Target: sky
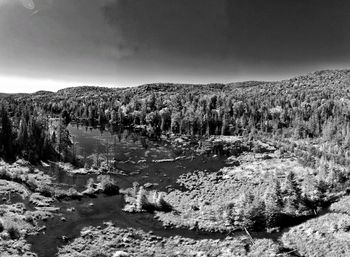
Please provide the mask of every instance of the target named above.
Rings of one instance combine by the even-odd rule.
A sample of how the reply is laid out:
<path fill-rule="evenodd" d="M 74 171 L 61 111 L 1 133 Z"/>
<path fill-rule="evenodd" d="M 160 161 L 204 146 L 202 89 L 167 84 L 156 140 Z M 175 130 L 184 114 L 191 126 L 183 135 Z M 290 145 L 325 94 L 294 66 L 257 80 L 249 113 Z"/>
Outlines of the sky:
<path fill-rule="evenodd" d="M 0 92 L 34 92 L 38 90 L 49 90 L 53 91 L 70 86 L 91 85 L 115 87 L 136 86 L 142 84 L 156 82 L 192 83 L 230 82 L 246 80 L 279 80 L 321 69 L 350 68 L 350 1 L 346 0 L 154 0 L 0 0 Z"/>

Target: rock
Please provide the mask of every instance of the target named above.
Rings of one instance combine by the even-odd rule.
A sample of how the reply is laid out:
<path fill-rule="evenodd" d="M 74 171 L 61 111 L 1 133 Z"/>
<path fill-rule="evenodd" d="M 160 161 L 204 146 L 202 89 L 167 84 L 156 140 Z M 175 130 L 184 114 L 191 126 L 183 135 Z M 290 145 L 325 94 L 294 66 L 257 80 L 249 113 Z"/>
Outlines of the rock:
<path fill-rule="evenodd" d="M 240 164 L 239 160 L 233 159 L 228 159 L 226 162 L 226 164 L 232 166 L 237 166 L 235 167 L 240 166 Z"/>
<path fill-rule="evenodd" d="M 175 160 L 174 158 L 169 158 L 171 159 L 164 159 L 156 160 L 152 160 L 152 162 L 157 163 L 172 162 L 176 161 Z"/>
<path fill-rule="evenodd" d="M 126 257 L 131 256 L 129 254 L 123 251 L 116 251 L 113 255 L 112 257 Z"/>
<path fill-rule="evenodd" d="M 130 241 L 130 239 L 126 237 L 125 237 L 121 240 L 125 243 L 131 242 Z"/>
<path fill-rule="evenodd" d="M 125 212 L 133 213 L 138 211 L 137 210 L 136 206 L 130 204 L 126 204 L 122 210 Z"/>
<path fill-rule="evenodd" d="M 158 240 L 158 237 L 153 235 L 151 236 L 150 236 L 149 240 L 154 241 Z"/>
<path fill-rule="evenodd" d="M 41 226 L 43 227 L 38 228 L 38 232 L 40 232 L 46 230 L 46 226 Z"/>
<path fill-rule="evenodd" d="M 65 217 L 61 217 L 61 221 L 66 221 L 66 218 Z"/>
<path fill-rule="evenodd" d="M 91 230 L 89 229 L 87 230 L 85 230 L 81 231 L 81 236 L 84 237 L 90 234 L 91 232 Z"/>
<path fill-rule="evenodd" d="M 198 211 L 199 209 L 200 208 L 196 205 L 191 205 L 191 209 L 195 211 Z"/>
<path fill-rule="evenodd" d="M 149 188 L 160 185 L 157 183 L 145 183 L 144 186 L 144 188 Z"/>
<path fill-rule="evenodd" d="M 0 237 L 4 240 L 9 240 L 10 238 L 9 233 L 7 231 L 3 231 L 0 235 Z"/>
<path fill-rule="evenodd" d="M 97 190 L 93 188 L 89 188 L 85 190 L 82 192 L 82 195 L 90 196 L 94 196 L 97 192 Z"/>
<path fill-rule="evenodd" d="M 91 207 L 95 205 L 91 202 L 92 203 L 89 203 L 90 208 Z"/>
<path fill-rule="evenodd" d="M 153 184 L 151 183 L 145 183 L 144 186 L 144 188 L 149 188 L 153 186 Z"/>

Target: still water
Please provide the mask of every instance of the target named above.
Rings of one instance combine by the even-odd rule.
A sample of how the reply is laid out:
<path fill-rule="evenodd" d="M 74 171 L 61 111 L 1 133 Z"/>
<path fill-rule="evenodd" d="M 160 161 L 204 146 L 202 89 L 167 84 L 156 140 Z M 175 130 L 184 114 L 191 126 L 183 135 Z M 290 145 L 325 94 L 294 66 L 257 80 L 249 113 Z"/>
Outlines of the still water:
<path fill-rule="evenodd" d="M 124 171 L 120 174 L 110 174 L 118 183 L 119 187 L 124 188 L 130 187 L 135 180 L 140 184 L 154 183 L 153 188 L 166 191 L 169 186 L 176 187 L 176 179 L 182 174 L 196 170 L 216 171 L 224 166 L 224 160 L 218 157 L 186 156 L 191 158 L 170 162 L 163 162 L 159 163 L 153 161 L 178 157 L 181 153 L 176 152 L 168 143 L 160 141 L 154 141 L 126 130 L 114 135 L 109 132 L 70 124 L 68 128 L 73 138 L 76 154 L 86 158 L 96 155 L 108 155 L 109 159 L 115 160 L 116 169 Z M 81 229 L 87 226 L 103 226 L 103 222 L 111 221 L 120 227 L 125 228 L 129 227 L 141 229 L 145 231 L 152 231 L 157 235 L 166 237 L 178 235 L 193 238 L 220 238 L 226 235 L 208 233 L 183 229 L 166 229 L 149 214 L 131 214 L 123 212 L 124 203 L 122 195 L 114 196 L 99 195 L 95 198 L 86 198 L 79 200 L 58 202 L 54 205 L 61 208 L 60 212 L 67 220 L 62 222 L 59 216 L 45 222 L 46 230 L 38 235 L 30 237 L 29 241 L 32 245 L 32 250 L 42 257 L 50 257 L 55 256 L 58 247 L 66 242 L 62 241 L 63 236 L 69 239 L 79 236 Z M 74 187 L 81 191 L 85 186 L 89 178 L 96 178 L 97 175 L 71 175 L 52 165 L 50 172 L 55 178 L 55 183 L 64 186 Z M 75 211 L 67 211 L 74 207 Z"/>

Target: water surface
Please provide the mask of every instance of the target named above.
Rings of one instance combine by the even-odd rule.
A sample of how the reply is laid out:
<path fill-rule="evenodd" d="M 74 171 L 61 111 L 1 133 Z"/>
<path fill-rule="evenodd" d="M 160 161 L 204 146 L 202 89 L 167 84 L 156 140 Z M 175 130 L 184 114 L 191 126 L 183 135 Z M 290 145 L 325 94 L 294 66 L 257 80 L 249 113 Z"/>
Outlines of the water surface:
<path fill-rule="evenodd" d="M 131 187 L 134 180 L 140 184 L 153 183 L 153 188 L 159 190 L 166 190 L 170 187 L 177 187 L 176 179 L 182 174 L 196 170 L 216 171 L 224 166 L 224 159 L 216 157 L 207 157 L 191 155 L 184 159 L 173 162 L 164 162 L 158 163 L 153 161 L 178 157 L 179 155 L 167 142 L 153 141 L 136 133 L 127 131 L 117 134 L 113 134 L 107 131 L 101 131 L 97 129 L 87 128 L 75 125 L 69 125 L 68 129 L 73 137 L 77 154 L 81 156 L 102 155 L 107 154 L 106 147 L 110 148 L 108 152 L 109 158 L 115 160 L 117 170 L 123 170 L 122 174 L 110 174 L 117 182 L 120 188 Z M 226 235 L 179 229 L 166 229 L 150 214 L 132 214 L 123 212 L 124 203 L 122 195 L 114 196 L 99 195 L 95 198 L 84 198 L 80 200 L 58 202 L 54 204 L 61 208 L 60 215 L 65 217 L 65 221 L 61 221 L 61 216 L 57 216 L 45 222 L 46 230 L 38 235 L 29 237 L 29 241 L 32 245 L 32 250 L 37 253 L 39 257 L 53 257 L 57 252 L 57 248 L 68 241 L 61 238 L 65 237 L 70 240 L 78 236 L 83 228 L 87 226 L 102 226 L 104 222 L 110 221 L 122 228 L 135 228 L 147 231 L 153 231 L 155 235 L 166 237 L 178 235 L 197 239 L 204 238 L 221 238 Z M 63 187 L 74 187 L 78 190 L 84 190 L 88 178 L 97 178 L 95 174 L 81 175 L 70 175 L 53 164 L 48 171 L 54 178 L 54 182 Z M 74 211 L 70 211 L 74 207 Z"/>

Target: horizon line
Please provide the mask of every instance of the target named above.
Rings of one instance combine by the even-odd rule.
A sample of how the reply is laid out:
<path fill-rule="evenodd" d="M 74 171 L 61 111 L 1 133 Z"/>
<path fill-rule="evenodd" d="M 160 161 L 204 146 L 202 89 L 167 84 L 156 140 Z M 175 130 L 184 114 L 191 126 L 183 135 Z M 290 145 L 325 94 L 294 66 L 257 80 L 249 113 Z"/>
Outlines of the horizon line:
<path fill-rule="evenodd" d="M 339 69 L 325 69 L 317 70 L 310 72 L 301 73 L 294 75 L 289 76 L 287 75 L 282 78 L 270 79 L 234 79 L 227 81 L 216 81 L 200 83 L 186 82 L 183 81 L 179 82 L 156 82 L 136 83 L 132 85 L 127 86 L 123 85 L 110 85 L 110 83 L 101 84 L 92 82 L 69 81 L 49 79 L 43 78 L 44 79 L 34 78 L 28 78 L 13 76 L 0 76 L 0 85 L 1 89 L 5 83 L 7 87 L 17 88 L 20 87 L 33 88 L 33 90 L 27 91 L 1 90 L 0 93 L 3 94 L 32 94 L 41 91 L 45 91 L 49 92 L 56 93 L 60 90 L 69 88 L 80 87 L 90 87 L 113 88 L 118 88 L 123 89 L 130 88 L 134 88 L 147 85 L 159 84 L 170 85 L 192 85 L 196 86 L 216 84 L 221 84 L 226 85 L 235 83 L 256 82 L 276 82 L 288 80 L 298 77 L 318 72 L 329 71 L 343 71 L 350 70 L 350 68 L 343 68 Z"/>

